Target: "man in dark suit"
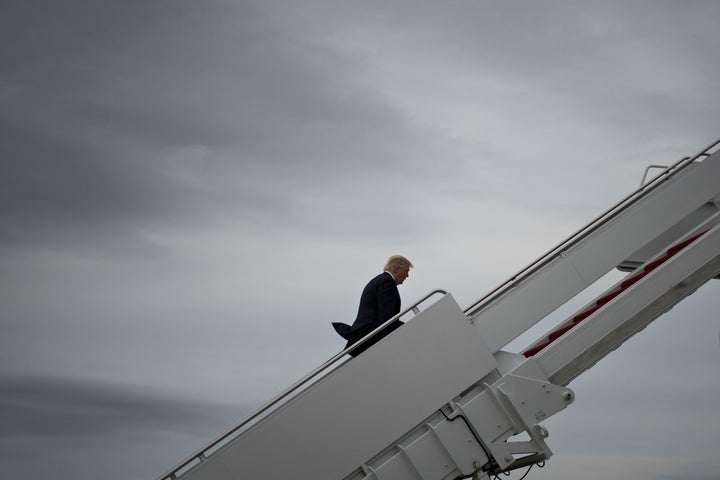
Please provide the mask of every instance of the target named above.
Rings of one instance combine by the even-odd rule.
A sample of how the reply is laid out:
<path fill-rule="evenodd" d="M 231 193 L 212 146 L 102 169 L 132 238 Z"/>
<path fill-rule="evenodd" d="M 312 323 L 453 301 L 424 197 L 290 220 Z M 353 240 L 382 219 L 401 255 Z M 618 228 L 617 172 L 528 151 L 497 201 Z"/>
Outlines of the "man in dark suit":
<path fill-rule="evenodd" d="M 387 261 L 384 268 L 384 272 L 373 278 L 365 287 L 362 293 L 357 316 L 352 326 L 342 323 L 333 323 L 333 327 L 344 339 L 348 340 L 346 347 L 348 348 L 401 311 L 401 301 L 397 286 L 403 283 L 409 276 L 409 271 L 414 265 L 406 258 L 399 255 L 393 255 Z M 358 355 L 402 325 L 402 321 L 396 320 L 359 347 L 349 354 L 354 357 Z"/>

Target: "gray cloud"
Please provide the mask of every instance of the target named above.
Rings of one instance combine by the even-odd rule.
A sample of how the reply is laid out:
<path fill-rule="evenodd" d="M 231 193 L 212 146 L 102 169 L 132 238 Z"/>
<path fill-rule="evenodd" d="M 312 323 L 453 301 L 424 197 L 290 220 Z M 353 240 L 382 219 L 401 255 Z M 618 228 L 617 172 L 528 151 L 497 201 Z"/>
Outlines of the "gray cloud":
<path fill-rule="evenodd" d="M 490 5 L 486 2 L 319 2 L 185 1 L 124 1 L 4 2 L 0 32 L 0 374 L 0 398 L 4 461 L 19 478 L 84 478 L 89 460 L 78 453 L 93 444 L 93 466 L 113 471 L 117 478 L 144 478 L 169 466 L 235 419 L 235 409 L 196 400 L 201 393 L 244 407 L 269 397 L 336 352 L 341 345 L 328 323 L 352 320 L 361 287 L 389 253 L 407 254 L 418 266 L 401 292 L 406 303 L 435 288 L 447 288 L 465 306 L 635 188 L 646 164 L 674 161 L 716 138 L 720 107 L 716 2 L 643 1 L 594 4 L 517 2 Z M 706 322 L 642 335 L 643 340 L 618 351 L 578 380 L 576 412 L 560 418 L 551 442 L 558 456 L 594 452 L 595 465 L 603 465 L 632 448 L 645 453 L 674 439 L 657 433 L 660 416 L 669 423 L 686 390 L 703 391 L 683 418 L 702 445 L 714 445 L 718 434 L 702 415 L 712 415 L 717 381 L 701 386 L 691 372 L 715 372 L 717 334 L 709 347 Z M 693 351 L 660 368 L 651 360 L 682 345 Z M 672 315 L 712 319 L 715 305 L 706 300 L 689 313 Z M 674 449 L 680 458 L 694 448 L 704 459 L 712 457 L 686 437 L 687 450 Z M 673 376 L 673 390 L 667 394 L 658 370 Z M 616 467 L 617 479 L 634 470 L 631 460 Z M 148 387 L 156 384 L 178 393 L 175 400 Z M 648 439 L 635 437 L 630 420 L 636 418 Z M 618 370 L 637 381 L 623 388 Z M 46 467 L 35 462 L 38 450 L 47 454 Z M 155 459 L 129 466 L 128 457 Z M 667 464 L 683 472 L 685 458 Z"/>
<path fill-rule="evenodd" d="M 520 126 L 526 125 L 524 108 L 537 108 L 540 119 L 553 110 L 607 127 L 632 123 L 635 138 L 643 131 L 672 136 L 678 119 L 700 112 L 697 122 L 712 125 L 718 108 L 697 108 L 700 101 L 714 101 L 707 88 L 719 79 L 704 60 L 713 42 L 706 24 L 712 5 L 696 5 L 680 16 L 680 25 L 694 30 L 692 37 L 660 27 L 676 22 L 673 9 L 653 9 L 651 15 L 638 15 L 637 7 L 551 8 L 530 3 L 519 7 L 441 9 L 434 5 L 392 6 L 381 15 L 368 8 L 352 12 L 353 24 L 348 26 L 345 9 L 328 8 L 323 14 L 334 22 L 320 22 L 309 10 L 213 2 L 214 15 L 188 4 L 157 4 L 121 8 L 99 2 L 60 9 L 51 3 L 30 7 L 19 3 L 10 9 L 6 44 L 23 47 L 3 49 L 2 61 L 15 66 L 3 79 L 4 167 L 2 240 L 9 245 L 58 244 L 65 246 L 125 242 L 154 251 L 137 233 L 158 224 L 190 229 L 230 215 L 256 222 L 273 216 L 290 226 L 314 225 L 334 234 L 386 230 L 398 213 L 387 214 L 374 195 L 406 180 L 405 201 L 412 206 L 419 198 L 480 195 L 488 188 L 472 188 L 472 170 L 439 183 L 450 167 L 461 173 L 467 166 L 440 130 L 412 121 L 400 107 L 391 107 L 368 80 L 367 66 L 352 42 L 356 38 L 385 49 L 377 56 L 412 72 L 419 50 L 437 60 L 443 69 L 417 71 L 431 80 L 450 69 L 505 83 L 517 98 L 502 105 Z M 303 201 L 310 197 L 354 219 L 342 228 L 335 228 Z M 466 145 L 481 167 L 484 152 L 503 162 L 533 168 L 523 155 Z M 488 87 L 482 95 L 465 99 L 479 111 L 496 108 L 498 89 Z M 535 129 L 561 131 L 565 121 L 554 114 Z M 684 71 L 702 69 L 688 81 L 700 83 L 697 88 L 676 89 Z M 535 29 L 537 22 L 560 18 L 561 28 Z M 395 169 L 405 170 L 407 177 L 387 175 L 384 182 L 371 177 Z M 396 35 L 387 25 L 403 17 L 404 35 Z M 432 94 L 441 99 L 449 92 L 439 83 Z M 356 200 L 345 204 L 335 202 L 339 193 Z M 547 96 L 547 104 L 533 105 L 538 94 Z"/>
<path fill-rule="evenodd" d="M 381 104 L 371 93 L 354 84 L 342 59 L 329 49 L 301 43 L 277 30 L 259 11 L 246 5 L 235 7 L 221 3 L 213 21 L 200 10 L 188 6 L 167 10 L 161 5 L 124 10 L 99 4 L 79 5 L 58 11 L 56 5 L 14 7 L 15 27 L 5 34 L 26 47 L 28 55 L 23 62 L 14 49 L 5 50 L 2 60 L 19 66 L 2 84 L 7 93 L 3 99 L 4 140 L 0 144 L 5 174 L 2 180 L 2 241 L 11 245 L 58 244 L 63 247 L 125 240 L 142 247 L 138 233 L 152 223 L 179 226 L 199 225 L 225 209 L 250 220 L 275 216 L 297 226 L 307 219 L 294 204 L 305 197 L 336 195 L 325 187 L 330 179 L 349 175 L 366 176 L 418 157 L 419 149 L 410 146 L 423 132 L 410 130 L 397 113 Z M 46 45 L 51 47 L 43 61 L 33 61 Z M 223 10 L 241 23 L 223 20 Z M 182 67 L 190 61 L 192 69 Z"/>
<path fill-rule="evenodd" d="M 3 376 L 0 381 L 0 458 L 7 472 L 31 478 L 41 478 L 51 474 L 59 478 L 86 478 L 89 471 L 104 470 L 103 477 L 109 479 L 138 478 L 157 475 L 200 448 L 249 411 L 248 407 L 236 406 L 231 407 L 210 402 L 179 399 L 146 387 L 139 388 L 107 382 L 87 381 L 66 378 Z"/>
<path fill-rule="evenodd" d="M 690 463 L 680 466 L 672 471 L 657 475 L 647 476 L 638 471 L 638 478 L 650 480 L 712 480 L 717 479 L 719 465 L 706 462 L 700 462 L 698 463 Z"/>
<path fill-rule="evenodd" d="M 78 440 L 96 435 L 104 436 L 113 434 L 172 432 L 187 433 L 202 437 L 218 431 L 247 412 L 247 408 L 218 405 L 207 402 L 191 402 L 152 392 L 147 388 L 134 390 L 126 385 L 56 378 L 20 377 L 6 377 L 0 378 L 0 436 L 5 439 L 18 439 L 24 437 L 36 437 L 70 439 Z"/>

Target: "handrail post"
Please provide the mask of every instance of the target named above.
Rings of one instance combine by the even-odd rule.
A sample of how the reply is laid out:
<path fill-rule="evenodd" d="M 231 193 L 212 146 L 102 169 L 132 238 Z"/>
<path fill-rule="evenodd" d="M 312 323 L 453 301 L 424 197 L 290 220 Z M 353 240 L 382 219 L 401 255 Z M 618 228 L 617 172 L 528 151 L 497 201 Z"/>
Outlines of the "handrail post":
<path fill-rule="evenodd" d="M 654 168 L 663 169 L 666 171 L 670 168 L 668 166 L 660 165 L 649 165 L 645 170 L 642 178 L 640 184 L 641 188 L 645 183 L 645 181 L 650 170 L 650 169 Z M 685 160 L 690 157 L 686 157 L 682 160 Z"/>

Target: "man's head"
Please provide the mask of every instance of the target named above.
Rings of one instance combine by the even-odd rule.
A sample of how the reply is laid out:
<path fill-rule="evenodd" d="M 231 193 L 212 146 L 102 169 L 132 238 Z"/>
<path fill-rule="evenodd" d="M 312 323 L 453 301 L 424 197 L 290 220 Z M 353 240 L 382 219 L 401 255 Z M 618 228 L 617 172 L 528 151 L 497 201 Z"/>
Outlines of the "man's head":
<path fill-rule="evenodd" d="M 400 255 L 392 255 L 387 261 L 385 265 L 384 270 L 391 272 L 397 284 L 402 284 L 409 275 L 409 269 L 413 268 L 412 263 L 406 258 Z"/>

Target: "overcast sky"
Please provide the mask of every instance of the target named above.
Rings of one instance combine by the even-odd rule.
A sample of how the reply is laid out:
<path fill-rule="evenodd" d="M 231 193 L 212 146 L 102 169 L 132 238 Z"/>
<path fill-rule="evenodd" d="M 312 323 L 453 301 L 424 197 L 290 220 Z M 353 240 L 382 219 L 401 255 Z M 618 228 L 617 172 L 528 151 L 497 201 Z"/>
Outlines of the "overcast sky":
<path fill-rule="evenodd" d="M 232 425 L 250 411 L 341 349 L 343 342 L 330 327 L 331 321 L 353 321 L 361 289 L 391 254 L 405 254 L 417 266 L 400 290 L 406 305 L 437 287 L 449 290 L 464 308 L 636 188 L 647 164 L 668 164 L 700 150 L 720 136 L 720 1 L 536 2 L 285 1 L 3 0 L 0 13 L 0 468 L 9 479 L 152 479 Z M 529 479 L 716 480 L 720 475 L 720 357 L 717 282 L 710 283 L 573 383 L 577 402 L 547 423 L 555 456 Z"/>

